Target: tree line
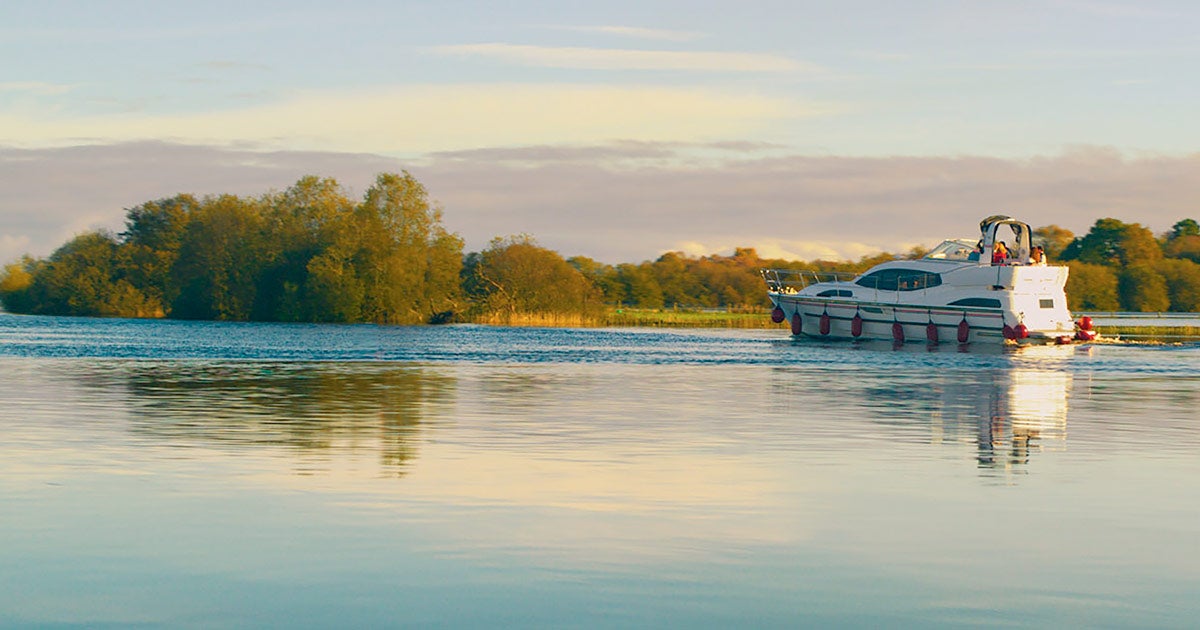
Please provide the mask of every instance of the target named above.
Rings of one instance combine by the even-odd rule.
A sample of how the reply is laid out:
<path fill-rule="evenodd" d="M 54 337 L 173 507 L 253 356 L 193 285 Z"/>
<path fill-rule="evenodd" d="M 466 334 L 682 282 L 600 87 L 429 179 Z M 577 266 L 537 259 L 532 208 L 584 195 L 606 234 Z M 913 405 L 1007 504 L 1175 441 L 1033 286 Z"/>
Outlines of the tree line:
<path fill-rule="evenodd" d="M 888 259 L 923 256 L 921 247 L 902 254 L 883 253 L 853 261 L 805 261 L 762 259 L 753 248 L 738 248 L 731 256 L 691 256 L 671 251 L 652 261 L 611 265 L 580 256 L 565 259 L 527 235 L 496 237 L 484 250 L 464 254 L 462 238 L 444 229 L 441 209 L 431 202 L 425 188 L 407 172 L 380 174 L 360 200 L 352 200 L 336 180 L 309 176 L 285 190 L 255 197 L 178 195 L 128 208 L 123 232 L 91 231 L 78 235 L 44 259 L 27 256 L 6 266 L 0 276 L 0 303 L 14 313 L 195 319 L 407 324 L 458 321 L 515 321 L 527 314 L 597 315 L 612 307 L 761 309 L 768 304 L 759 270 L 764 267 L 819 271 L 859 272 Z M 1190 218 L 1178 222 L 1169 233 L 1157 236 L 1139 224 L 1101 218 L 1082 238 L 1054 225 L 1035 229 L 1035 239 L 1052 259 L 1065 260 L 1071 269 L 1067 290 L 1072 310 L 1200 311 L 1200 225 Z"/>

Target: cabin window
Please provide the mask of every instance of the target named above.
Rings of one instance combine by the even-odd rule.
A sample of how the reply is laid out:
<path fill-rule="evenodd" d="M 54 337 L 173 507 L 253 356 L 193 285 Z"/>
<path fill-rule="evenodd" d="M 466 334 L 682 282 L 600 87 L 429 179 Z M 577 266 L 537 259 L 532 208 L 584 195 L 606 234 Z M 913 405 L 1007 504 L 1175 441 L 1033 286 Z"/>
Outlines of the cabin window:
<path fill-rule="evenodd" d="M 1054 308 L 1054 299 L 1040 299 L 1039 302 L 1040 308 L 1046 309 L 1050 309 Z"/>
<path fill-rule="evenodd" d="M 990 298 L 964 298 L 949 303 L 950 306 L 978 307 L 987 308 L 1001 308 L 1001 303 L 998 299 Z"/>
<path fill-rule="evenodd" d="M 827 289 L 817 294 L 818 297 L 853 297 L 853 292 L 849 290 L 837 289 Z"/>
<path fill-rule="evenodd" d="M 883 269 L 863 276 L 856 281 L 858 285 L 879 290 L 896 291 L 908 291 L 925 289 L 941 285 L 941 278 L 939 274 L 920 270 L 890 268 L 892 269 Z"/>

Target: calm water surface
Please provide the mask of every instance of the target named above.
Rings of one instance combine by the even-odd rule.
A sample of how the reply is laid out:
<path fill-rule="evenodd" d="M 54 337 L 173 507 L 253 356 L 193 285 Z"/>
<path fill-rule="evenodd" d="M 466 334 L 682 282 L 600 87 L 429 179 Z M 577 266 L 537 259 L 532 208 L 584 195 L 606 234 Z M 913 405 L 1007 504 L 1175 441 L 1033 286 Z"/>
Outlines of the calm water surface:
<path fill-rule="evenodd" d="M 955 348 L 794 341 L 785 331 L 549 330 L 460 326 L 425 328 L 205 323 L 0 316 L 0 626 L 167 627 L 521 627 L 1070 626 L 1195 627 L 1200 601 L 1200 346 L 1098 345 L 962 352 Z"/>

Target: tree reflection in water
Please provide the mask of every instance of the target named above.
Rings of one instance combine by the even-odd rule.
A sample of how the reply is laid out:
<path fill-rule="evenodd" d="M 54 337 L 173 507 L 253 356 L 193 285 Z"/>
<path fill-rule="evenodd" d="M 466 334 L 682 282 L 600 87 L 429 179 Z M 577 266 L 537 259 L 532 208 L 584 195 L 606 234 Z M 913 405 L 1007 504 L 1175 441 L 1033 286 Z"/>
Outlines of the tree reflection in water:
<path fill-rule="evenodd" d="M 400 364 L 358 363 L 172 363 L 133 364 L 124 371 L 133 433 L 176 445 L 271 446 L 295 449 L 307 459 L 378 449 L 381 467 L 389 474 L 403 475 L 416 454 L 417 435 L 430 406 L 444 403 L 453 397 L 454 379 L 420 367 Z"/>

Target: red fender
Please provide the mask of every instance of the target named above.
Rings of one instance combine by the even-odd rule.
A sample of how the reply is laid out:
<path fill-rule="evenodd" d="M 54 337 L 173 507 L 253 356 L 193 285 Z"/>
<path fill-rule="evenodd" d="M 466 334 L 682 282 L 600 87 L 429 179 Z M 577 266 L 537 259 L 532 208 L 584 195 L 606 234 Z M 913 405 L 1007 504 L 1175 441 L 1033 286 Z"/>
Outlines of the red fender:
<path fill-rule="evenodd" d="M 1093 329 L 1093 324 L 1092 319 L 1088 316 L 1084 316 L 1079 320 L 1078 325 L 1081 330 L 1089 331 Z"/>
<path fill-rule="evenodd" d="M 772 322 L 777 324 L 783 322 L 786 317 L 784 312 L 780 306 L 776 306 L 771 313 L 771 318 Z"/>
<path fill-rule="evenodd" d="M 970 326 L 965 318 L 958 324 L 957 339 L 959 343 L 967 343 L 970 335 Z"/>
<path fill-rule="evenodd" d="M 791 330 L 793 335 L 800 335 L 802 331 L 802 318 L 798 309 L 791 319 Z"/>
<path fill-rule="evenodd" d="M 1018 325 L 1015 329 L 1015 333 L 1017 338 L 1021 339 L 1025 339 L 1029 337 L 1028 329 L 1023 323 Z"/>
<path fill-rule="evenodd" d="M 863 331 L 863 318 L 857 313 L 851 321 L 851 335 L 856 338 L 861 336 Z"/>
<path fill-rule="evenodd" d="M 823 313 L 820 318 L 819 325 L 819 330 L 820 334 L 824 335 L 828 335 L 830 333 L 831 325 L 831 317 L 827 313 Z"/>
<path fill-rule="evenodd" d="M 1002 329 L 1003 337 L 1009 340 L 1015 340 L 1017 336 L 1016 330 L 1011 326 L 1007 324 L 1005 324 Z"/>
<path fill-rule="evenodd" d="M 933 323 L 931 322 L 927 324 L 926 329 L 927 340 L 932 343 L 939 343 L 939 334 L 938 327 Z"/>
<path fill-rule="evenodd" d="M 892 334 L 894 342 L 903 343 L 905 340 L 905 336 L 903 327 L 898 321 L 893 323 L 892 330 Z"/>

